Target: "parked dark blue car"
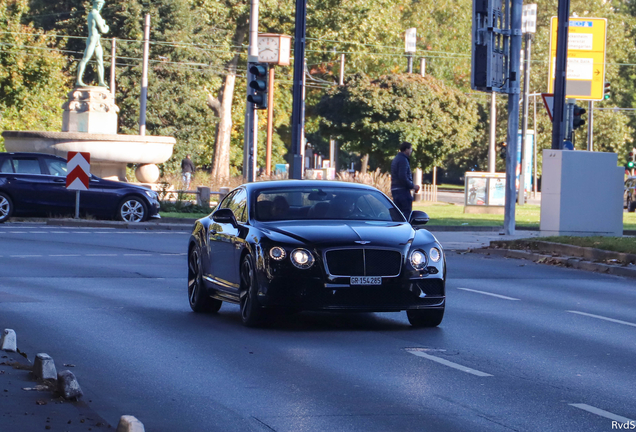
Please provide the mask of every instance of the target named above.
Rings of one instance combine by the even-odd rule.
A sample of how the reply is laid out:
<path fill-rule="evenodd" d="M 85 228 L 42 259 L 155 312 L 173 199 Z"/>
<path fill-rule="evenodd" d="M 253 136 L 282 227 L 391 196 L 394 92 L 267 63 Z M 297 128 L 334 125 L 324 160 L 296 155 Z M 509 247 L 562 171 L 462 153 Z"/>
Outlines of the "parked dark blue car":
<path fill-rule="evenodd" d="M 13 215 L 74 215 L 76 193 L 66 189 L 67 160 L 53 155 L 33 153 L 0 153 L 0 223 L 4 222 Z M 139 222 L 152 218 L 159 218 L 159 205 L 157 193 L 144 187 L 99 178 L 91 175 L 89 190 L 80 192 L 80 213 L 102 218 L 113 218 L 130 222 Z"/>

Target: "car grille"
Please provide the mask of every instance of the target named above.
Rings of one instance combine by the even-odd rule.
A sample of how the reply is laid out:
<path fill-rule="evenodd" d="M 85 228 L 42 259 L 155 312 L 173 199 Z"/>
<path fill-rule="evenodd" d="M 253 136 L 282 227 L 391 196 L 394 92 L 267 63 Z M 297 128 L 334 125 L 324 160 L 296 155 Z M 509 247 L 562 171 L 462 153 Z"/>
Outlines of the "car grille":
<path fill-rule="evenodd" d="M 395 276 L 399 275 L 402 263 L 402 256 L 400 252 L 380 249 L 340 249 L 338 250 L 331 250 L 326 252 L 326 258 L 327 270 L 331 275 L 340 276 Z"/>

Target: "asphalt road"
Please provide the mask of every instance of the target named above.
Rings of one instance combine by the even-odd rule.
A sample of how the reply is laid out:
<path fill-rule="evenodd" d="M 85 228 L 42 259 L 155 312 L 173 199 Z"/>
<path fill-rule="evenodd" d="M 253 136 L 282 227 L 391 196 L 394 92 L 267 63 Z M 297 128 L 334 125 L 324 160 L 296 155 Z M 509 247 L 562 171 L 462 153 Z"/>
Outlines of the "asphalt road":
<path fill-rule="evenodd" d="M 190 312 L 186 294 L 186 233 L 105 229 L 73 229 L 22 224 L 0 226 L 0 328 L 15 328 L 20 349 L 32 358 L 36 352 L 47 352 L 58 364 L 71 363 L 92 409 L 115 427 L 121 414 L 135 415 L 152 431 L 611 431 L 613 422 L 636 420 L 636 375 L 633 368 L 636 351 L 636 287 L 634 280 L 472 254 L 449 253 L 448 306 L 444 323 L 437 329 L 412 329 L 403 314 L 339 314 L 305 313 L 281 319 L 263 330 L 242 327 L 237 305 L 224 305 L 218 314 L 201 315 Z"/>

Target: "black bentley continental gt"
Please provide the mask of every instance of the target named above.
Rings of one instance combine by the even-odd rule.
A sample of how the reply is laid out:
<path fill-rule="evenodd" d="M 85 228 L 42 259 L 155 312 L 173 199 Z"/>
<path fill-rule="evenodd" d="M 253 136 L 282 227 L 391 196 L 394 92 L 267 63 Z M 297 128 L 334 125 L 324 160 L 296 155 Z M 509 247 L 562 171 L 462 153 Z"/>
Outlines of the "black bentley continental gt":
<path fill-rule="evenodd" d="M 239 304 L 243 323 L 248 326 L 259 325 L 274 311 L 330 311 L 397 312 L 406 310 L 409 322 L 415 327 L 436 327 L 442 322 L 445 308 L 446 259 L 442 248 L 434 236 L 422 227 L 429 219 L 425 212 L 413 211 L 408 221 L 388 197 L 374 187 L 344 182 L 284 180 L 244 184 L 229 193 L 210 216 L 197 221 L 189 241 L 188 254 L 188 292 L 190 307 L 196 312 L 218 312 L 223 301 Z"/>

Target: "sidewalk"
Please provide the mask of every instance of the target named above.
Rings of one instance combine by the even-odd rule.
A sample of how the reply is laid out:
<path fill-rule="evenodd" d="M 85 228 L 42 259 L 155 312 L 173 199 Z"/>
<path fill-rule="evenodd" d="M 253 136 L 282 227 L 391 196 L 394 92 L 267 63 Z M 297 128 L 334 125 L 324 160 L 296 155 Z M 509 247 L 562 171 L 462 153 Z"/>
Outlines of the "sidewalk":
<path fill-rule="evenodd" d="M 504 240 L 513 240 L 525 238 L 538 237 L 539 231 L 523 231 L 517 230 L 515 235 L 510 236 L 502 235 L 496 231 L 487 232 L 463 231 L 452 232 L 450 231 L 431 231 L 434 236 L 440 241 L 445 250 L 460 250 L 475 249 L 489 246 L 491 241 Z"/>

